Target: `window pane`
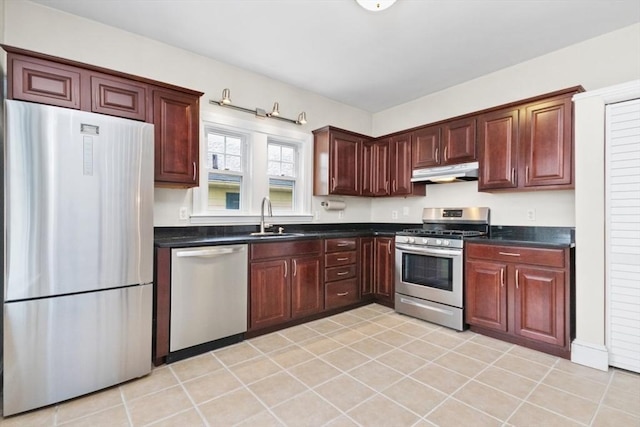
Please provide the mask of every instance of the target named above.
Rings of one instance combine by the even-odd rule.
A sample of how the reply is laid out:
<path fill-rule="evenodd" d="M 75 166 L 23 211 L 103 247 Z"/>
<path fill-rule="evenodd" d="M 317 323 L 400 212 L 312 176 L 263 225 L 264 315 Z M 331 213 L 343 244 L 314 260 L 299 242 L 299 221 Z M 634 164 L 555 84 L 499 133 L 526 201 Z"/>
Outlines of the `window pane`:
<path fill-rule="evenodd" d="M 226 160 L 225 169 L 232 171 L 242 172 L 241 158 L 238 156 L 234 156 L 228 155 L 227 157 L 226 155 Z"/>
<path fill-rule="evenodd" d="M 227 154 L 241 155 L 241 140 L 238 138 L 227 137 L 227 143 L 226 150 Z"/>
<path fill-rule="evenodd" d="M 268 159 L 271 160 L 280 160 L 281 155 L 280 154 L 280 146 L 279 146 L 272 144 L 268 144 Z"/>
<path fill-rule="evenodd" d="M 268 164 L 268 175 L 278 176 L 281 174 L 281 170 L 280 163 L 276 161 L 269 161 Z"/>
<path fill-rule="evenodd" d="M 240 210 L 240 196 L 242 177 L 217 173 L 209 173 L 208 178 L 208 208 L 214 210 L 226 210 L 224 209 L 236 210 Z"/>
<path fill-rule="evenodd" d="M 269 197 L 271 201 L 273 209 L 279 211 L 292 211 L 294 207 L 294 195 L 295 181 L 280 179 L 269 179 Z"/>
<path fill-rule="evenodd" d="M 281 175 L 284 176 L 288 176 L 293 177 L 294 175 L 294 165 L 291 163 L 282 163 L 281 171 Z"/>
<path fill-rule="evenodd" d="M 291 147 L 282 146 L 282 161 L 292 163 L 294 162 L 294 158 L 295 150 Z"/>

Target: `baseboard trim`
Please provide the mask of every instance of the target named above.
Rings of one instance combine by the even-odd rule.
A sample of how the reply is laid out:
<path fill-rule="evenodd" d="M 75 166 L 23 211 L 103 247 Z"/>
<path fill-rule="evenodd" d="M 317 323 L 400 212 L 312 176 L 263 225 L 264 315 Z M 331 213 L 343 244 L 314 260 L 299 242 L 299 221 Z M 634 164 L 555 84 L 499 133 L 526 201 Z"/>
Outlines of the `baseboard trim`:
<path fill-rule="evenodd" d="M 607 371 L 609 366 L 609 358 L 608 351 L 606 347 L 576 340 L 574 340 L 571 345 L 571 361 L 575 363 L 579 364 L 603 371 Z"/>

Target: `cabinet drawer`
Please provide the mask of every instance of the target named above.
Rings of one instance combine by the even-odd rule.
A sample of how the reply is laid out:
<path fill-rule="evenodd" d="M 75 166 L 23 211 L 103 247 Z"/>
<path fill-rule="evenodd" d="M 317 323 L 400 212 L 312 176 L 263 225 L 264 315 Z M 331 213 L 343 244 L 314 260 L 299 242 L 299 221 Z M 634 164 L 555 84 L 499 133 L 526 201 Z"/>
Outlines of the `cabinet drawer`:
<path fill-rule="evenodd" d="M 355 250 L 357 246 L 357 238 L 344 238 L 342 239 L 325 239 L 325 251 L 328 253 L 332 252 L 347 251 Z"/>
<path fill-rule="evenodd" d="M 348 252 L 337 252 L 325 255 L 325 267 L 331 267 L 352 264 L 356 263 L 356 251 L 352 251 Z"/>
<path fill-rule="evenodd" d="M 357 279 L 353 278 L 354 279 L 343 280 L 326 284 L 325 287 L 325 308 L 330 309 L 354 303 L 359 300 L 358 293 L 358 286 Z"/>
<path fill-rule="evenodd" d="M 322 248 L 321 240 L 304 240 L 302 241 L 279 242 L 267 243 L 258 243 L 250 245 L 250 256 L 251 260 L 292 256 L 307 254 L 318 254 L 321 252 Z"/>
<path fill-rule="evenodd" d="M 355 277 L 356 275 L 356 265 L 350 265 L 336 267 L 328 268 L 325 269 L 325 282 L 327 282 Z"/>
<path fill-rule="evenodd" d="M 471 243 L 466 246 L 466 254 L 468 258 L 488 259 L 496 261 L 511 262 L 523 264 L 529 264 L 542 265 L 552 267 L 565 268 L 565 250 L 561 249 L 555 249 L 537 248 L 513 246 L 503 246 L 476 244 Z"/>

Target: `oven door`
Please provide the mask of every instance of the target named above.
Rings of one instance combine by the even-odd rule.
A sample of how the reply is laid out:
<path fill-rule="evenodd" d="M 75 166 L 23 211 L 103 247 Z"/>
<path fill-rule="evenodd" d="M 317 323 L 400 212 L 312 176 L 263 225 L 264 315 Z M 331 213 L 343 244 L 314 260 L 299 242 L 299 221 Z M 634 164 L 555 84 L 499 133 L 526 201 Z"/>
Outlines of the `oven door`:
<path fill-rule="evenodd" d="M 396 244 L 395 275 L 396 292 L 407 295 L 461 308 L 463 307 L 463 250 L 450 248 L 446 249 L 402 244 Z"/>

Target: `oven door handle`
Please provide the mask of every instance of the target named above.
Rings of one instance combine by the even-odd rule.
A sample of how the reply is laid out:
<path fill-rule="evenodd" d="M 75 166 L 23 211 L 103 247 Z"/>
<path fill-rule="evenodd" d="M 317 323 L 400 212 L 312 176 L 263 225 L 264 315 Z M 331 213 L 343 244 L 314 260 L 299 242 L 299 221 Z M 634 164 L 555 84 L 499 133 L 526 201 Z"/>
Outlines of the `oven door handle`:
<path fill-rule="evenodd" d="M 396 244 L 396 249 L 402 252 L 409 253 L 417 255 L 430 255 L 443 256 L 451 258 L 462 256 L 462 250 L 456 250 L 436 249 L 421 247 L 417 248 L 413 246 L 409 246 L 400 244 Z"/>

